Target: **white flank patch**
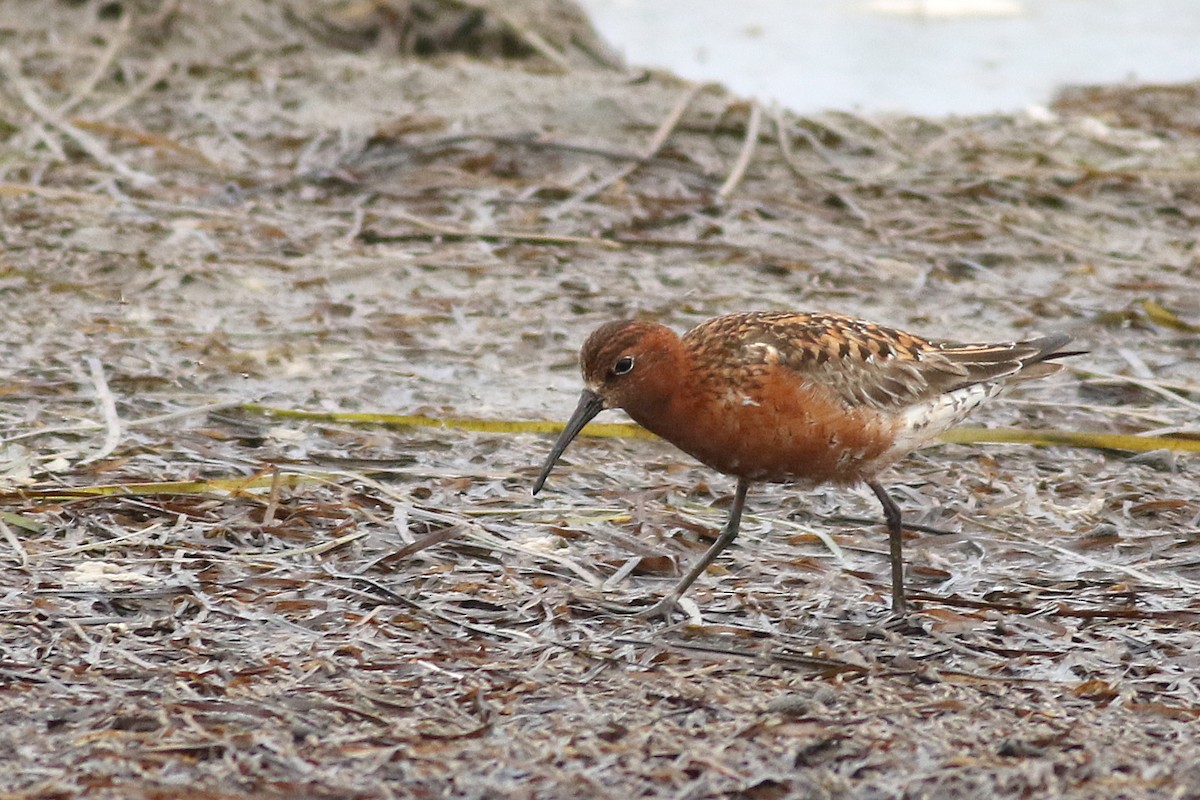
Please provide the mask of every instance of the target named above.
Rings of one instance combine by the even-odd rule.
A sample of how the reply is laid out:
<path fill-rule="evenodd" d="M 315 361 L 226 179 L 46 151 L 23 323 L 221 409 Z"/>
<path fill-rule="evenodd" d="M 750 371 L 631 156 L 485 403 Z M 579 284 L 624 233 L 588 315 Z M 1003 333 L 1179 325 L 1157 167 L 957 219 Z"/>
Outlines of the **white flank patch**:
<path fill-rule="evenodd" d="M 992 383 L 972 385 L 937 397 L 929 402 L 908 408 L 903 414 L 893 446 L 889 449 L 889 453 L 903 454 L 922 446 L 956 425 L 968 416 L 977 407 L 1000 392 L 1002 384 Z"/>

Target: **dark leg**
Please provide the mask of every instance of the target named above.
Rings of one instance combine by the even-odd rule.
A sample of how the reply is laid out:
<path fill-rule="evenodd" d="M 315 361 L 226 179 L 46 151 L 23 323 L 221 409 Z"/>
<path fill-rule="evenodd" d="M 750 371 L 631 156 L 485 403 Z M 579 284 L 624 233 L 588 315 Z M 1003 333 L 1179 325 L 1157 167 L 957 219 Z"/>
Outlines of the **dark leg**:
<path fill-rule="evenodd" d="M 638 616 L 646 618 L 661 617 L 668 621 L 678 602 L 689 588 L 727 546 L 733 542 L 739 532 L 740 520 L 742 514 L 749 485 L 747 479 L 739 478 L 728 520 L 719 536 L 701 558 L 688 571 L 667 596 L 651 607 L 639 612 Z"/>
<path fill-rule="evenodd" d="M 901 510 L 880 484 L 874 481 L 866 482 L 882 504 L 889 532 L 890 557 L 892 578 L 892 593 L 893 613 L 899 615 L 905 612 L 906 606 L 903 582 L 902 535 L 903 535 Z"/>

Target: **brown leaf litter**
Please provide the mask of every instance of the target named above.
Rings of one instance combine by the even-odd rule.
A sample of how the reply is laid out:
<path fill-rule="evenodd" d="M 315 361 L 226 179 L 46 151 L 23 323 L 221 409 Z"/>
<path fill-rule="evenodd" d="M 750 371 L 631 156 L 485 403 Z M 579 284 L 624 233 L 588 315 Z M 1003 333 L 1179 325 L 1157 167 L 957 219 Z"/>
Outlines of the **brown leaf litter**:
<path fill-rule="evenodd" d="M 283 408 L 505 419 L 562 419 L 577 387 L 575 351 L 585 333 L 606 319 L 643 314 L 681 329 L 717 313 L 756 308 L 836 309 L 933 335 L 966 339 L 1065 330 L 1092 352 L 1060 377 L 1015 393 L 978 417 L 987 425 L 1193 436 L 1200 401 L 1197 125 L 1198 86 L 1073 90 L 1060 97 L 1055 118 L 985 117 L 949 120 L 777 113 L 709 88 L 617 65 L 568 6 L 466 2 L 166 3 L 3 4 L 0 208 L 3 360 L 0 624 L 0 793 L 14 797 L 734 797 L 1189 796 L 1200 793 L 1197 502 L 1190 456 L 1011 445 L 943 445 L 908 458 L 890 478 L 914 531 L 906 544 L 917 611 L 905 625 L 888 623 L 885 540 L 870 497 L 838 490 L 755 489 L 741 538 L 689 594 L 700 622 L 663 628 L 609 612 L 606 603 L 658 596 L 722 521 L 731 485 L 657 441 L 581 441 L 538 501 L 528 495 L 547 437 L 429 428 L 399 431 L 338 421 L 273 419 L 237 410 L 247 401 Z M 212 481 L 164 494 L 138 492 L 134 483 Z M 124 483 L 126 493 L 73 497 L 70 488 Z"/>

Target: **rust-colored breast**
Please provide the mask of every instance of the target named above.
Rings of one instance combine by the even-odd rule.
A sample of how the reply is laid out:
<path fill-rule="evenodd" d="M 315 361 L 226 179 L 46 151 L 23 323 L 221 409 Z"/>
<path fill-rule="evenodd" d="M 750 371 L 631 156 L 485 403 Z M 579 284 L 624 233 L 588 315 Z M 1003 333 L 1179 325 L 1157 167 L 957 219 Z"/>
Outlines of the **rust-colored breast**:
<path fill-rule="evenodd" d="M 688 421 L 663 435 L 699 460 L 724 473 L 747 477 L 752 480 L 851 483 L 870 477 L 882 467 L 877 460 L 894 442 L 894 421 L 869 407 L 849 410 L 820 388 L 804 384 L 782 368 L 765 369 L 756 383 L 716 394 L 704 390 L 687 399 L 685 408 L 670 417 Z"/>
<path fill-rule="evenodd" d="M 688 333 L 683 339 L 686 360 L 680 383 L 666 412 L 643 416 L 628 408 L 637 421 L 704 463 L 724 473 L 747 477 L 754 480 L 853 483 L 878 471 L 877 459 L 894 443 L 895 420 L 883 410 L 867 403 L 849 404 L 838 390 L 821 381 L 817 349 L 829 344 L 798 338 L 803 329 L 778 331 L 780 316 L 755 314 L 719 318 Z M 795 369 L 811 363 L 814 369 Z"/>

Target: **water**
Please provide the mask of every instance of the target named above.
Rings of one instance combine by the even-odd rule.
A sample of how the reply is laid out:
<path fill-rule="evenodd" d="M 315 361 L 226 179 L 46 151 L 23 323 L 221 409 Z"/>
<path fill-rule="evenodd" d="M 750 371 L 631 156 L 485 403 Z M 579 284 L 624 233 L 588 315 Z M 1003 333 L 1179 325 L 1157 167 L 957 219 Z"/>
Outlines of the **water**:
<path fill-rule="evenodd" d="M 838 109 L 909 112 L 926 115 L 967 114 L 1020 110 L 1048 102 L 1056 88 L 1067 83 L 1174 82 L 1200 79 L 1200 0 L 766 0 L 581 0 L 599 31 L 632 64 L 663 67 L 689 79 L 721 82 L 737 93 L 779 103 L 799 112 Z M 905 13 L 914 6 L 923 6 L 924 13 Z"/>

